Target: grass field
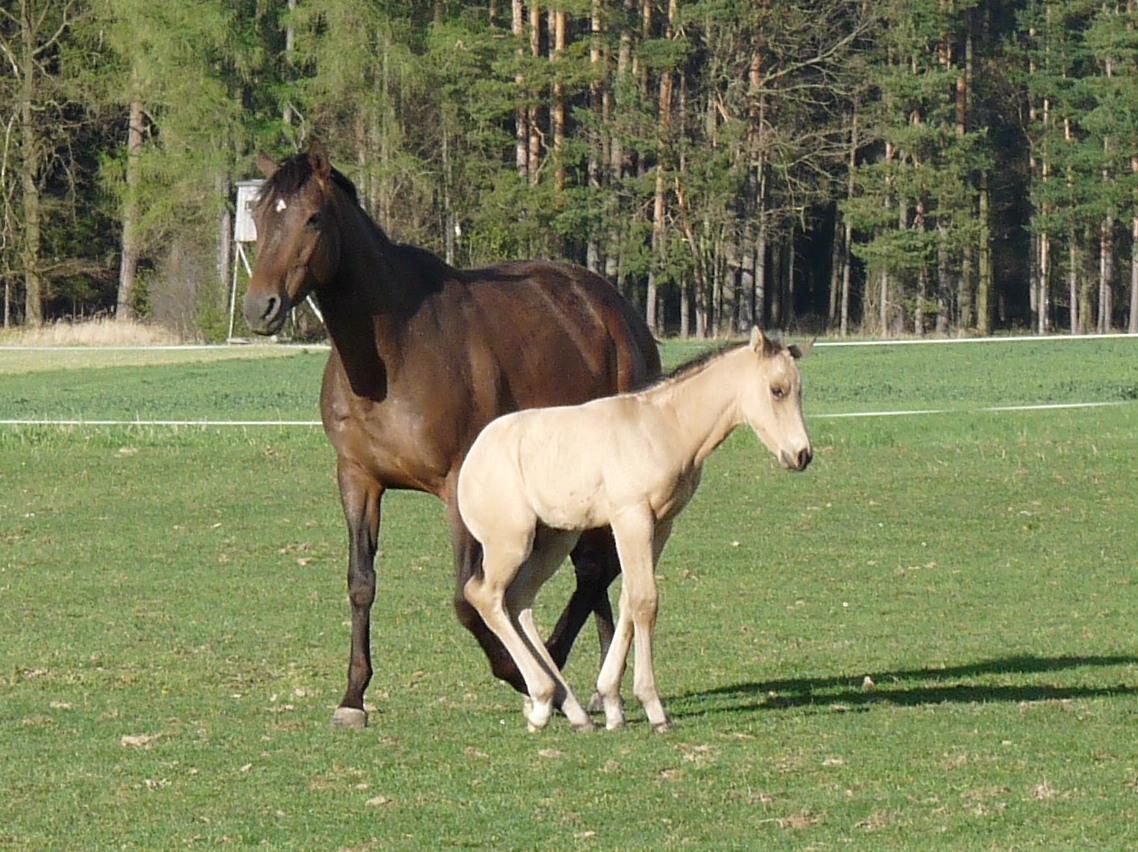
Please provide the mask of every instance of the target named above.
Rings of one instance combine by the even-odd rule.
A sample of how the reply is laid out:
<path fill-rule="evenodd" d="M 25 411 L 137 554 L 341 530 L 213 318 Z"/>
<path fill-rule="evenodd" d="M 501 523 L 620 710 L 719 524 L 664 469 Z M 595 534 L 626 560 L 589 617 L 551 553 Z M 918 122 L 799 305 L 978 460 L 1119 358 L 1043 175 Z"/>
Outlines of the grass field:
<path fill-rule="evenodd" d="M 784 474 L 752 436 L 739 431 L 709 462 L 701 491 L 679 522 L 660 567 L 659 684 L 676 729 L 654 736 L 631 699 L 629 729 L 579 736 L 558 718 L 540 735 L 527 734 L 516 695 L 496 682 L 451 612 L 451 565 L 439 504 L 419 494 L 391 494 L 385 502 L 371 727 L 347 732 L 328 726 L 347 665 L 346 544 L 334 486 L 333 457 L 319 429 L 306 427 L 0 426 L 0 850 L 239 848 L 299 850 L 904 849 L 1126 849 L 1138 846 L 1138 587 L 1138 339 L 872 347 L 818 347 L 802 365 L 817 459 L 804 475 Z M 312 420 L 324 353 L 294 350 L 271 357 L 258 349 L 225 359 L 162 355 L 150 366 L 100 355 L 0 351 L 0 419 Z M 566 674 L 581 694 L 596 674 L 595 639 L 584 633 Z M 539 623 L 551 625 L 572 579 L 563 571 L 542 595 Z M 1100 402 L 1109 407 L 991 412 L 984 407 Z M 832 415 L 918 409 L 947 413 L 849 419 Z M 667 361 L 684 358 L 693 347 L 669 343 Z"/>

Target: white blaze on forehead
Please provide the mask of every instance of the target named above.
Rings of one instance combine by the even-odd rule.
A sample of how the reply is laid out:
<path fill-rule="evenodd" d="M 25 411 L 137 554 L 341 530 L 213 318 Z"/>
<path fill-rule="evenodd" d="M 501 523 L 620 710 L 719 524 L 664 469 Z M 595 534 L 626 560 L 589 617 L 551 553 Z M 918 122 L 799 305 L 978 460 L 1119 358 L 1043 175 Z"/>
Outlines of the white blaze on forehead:
<path fill-rule="evenodd" d="M 287 205 L 284 199 L 278 199 L 278 200 L 275 206 L 275 212 L 280 213 L 287 209 Z"/>

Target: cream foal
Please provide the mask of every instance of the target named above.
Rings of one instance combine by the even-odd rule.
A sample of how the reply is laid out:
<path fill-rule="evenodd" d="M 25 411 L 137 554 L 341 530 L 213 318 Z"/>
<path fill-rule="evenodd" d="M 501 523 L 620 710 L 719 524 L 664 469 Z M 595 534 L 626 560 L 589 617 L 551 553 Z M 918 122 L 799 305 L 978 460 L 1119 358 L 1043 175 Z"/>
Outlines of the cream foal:
<path fill-rule="evenodd" d="M 572 406 L 518 411 L 492 421 L 474 442 L 460 471 L 457 492 L 461 518 L 484 549 L 483 572 L 468 581 L 463 593 L 512 655 L 529 689 L 525 709 L 531 731 L 545 727 L 556 702 L 576 729 L 592 729 L 592 722 L 548 654 L 533 622 L 532 605 L 538 590 L 563 562 L 582 531 L 608 525 L 613 529 L 622 571 L 622 586 L 615 636 L 596 683 L 610 730 L 625 724 L 619 690 L 629 650 L 635 636 L 634 693 L 656 731 L 671 726 L 657 693 L 652 658 L 652 633 L 658 609 L 654 570 L 676 517 L 697 490 L 703 463 L 738 424 L 749 424 L 786 469 L 803 470 L 812 459 L 812 446 L 803 420 L 798 348 L 773 343 L 755 327 L 747 344 L 722 352 L 647 389 Z"/>

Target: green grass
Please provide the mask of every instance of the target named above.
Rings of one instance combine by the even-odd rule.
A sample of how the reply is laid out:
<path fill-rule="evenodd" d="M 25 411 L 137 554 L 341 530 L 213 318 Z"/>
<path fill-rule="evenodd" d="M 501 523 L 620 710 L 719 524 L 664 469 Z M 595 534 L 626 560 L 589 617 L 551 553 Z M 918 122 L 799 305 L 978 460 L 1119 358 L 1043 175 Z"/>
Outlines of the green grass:
<path fill-rule="evenodd" d="M 676 730 L 654 736 L 631 697 L 628 730 L 577 736 L 559 718 L 541 735 L 527 734 L 516 696 L 493 680 L 477 649 L 452 616 L 450 556 L 439 504 L 420 494 L 391 494 L 385 502 L 371 727 L 359 732 L 334 730 L 327 724 L 343 686 L 348 629 L 343 579 L 346 549 L 329 450 L 318 428 L 5 427 L 0 439 L 0 850 L 251 848 L 286 850 L 487 849 L 1126 849 L 1138 844 L 1138 652 L 1134 639 L 1138 542 L 1138 407 L 1131 403 L 1138 340 L 817 349 L 804 363 L 810 415 L 885 408 L 953 408 L 948 415 L 810 421 L 818 457 L 804 475 L 783 474 L 750 434 L 739 432 L 709 462 L 701 491 L 680 520 L 661 565 L 658 679 Z M 0 352 L 0 418 L 19 416 L 313 418 L 322 353 L 174 365 L 5 371 Z M 595 639 L 585 633 L 566 673 L 581 694 L 596 674 Z M 1110 408 L 997 413 L 974 411 L 990 404 L 1120 401 Z M 550 625 L 572 582 L 564 570 L 542 595 L 538 622 Z M 668 361 L 684 358 L 690 347 L 668 344 Z"/>

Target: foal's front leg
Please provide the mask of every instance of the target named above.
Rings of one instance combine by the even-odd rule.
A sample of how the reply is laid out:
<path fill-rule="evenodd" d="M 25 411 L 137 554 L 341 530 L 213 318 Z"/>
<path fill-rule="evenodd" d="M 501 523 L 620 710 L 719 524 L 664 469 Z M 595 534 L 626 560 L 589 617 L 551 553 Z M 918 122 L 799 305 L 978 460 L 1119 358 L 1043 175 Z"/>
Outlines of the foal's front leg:
<path fill-rule="evenodd" d="M 656 562 L 670 532 L 670 521 L 656 522 L 649 507 L 623 513 L 613 524 L 622 572 L 622 587 L 614 639 L 597 681 L 597 689 L 604 705 L 607 729 L 619 728 L 625 723 L 619 691 L 630 647 L 635 638 L 634 691 L 654 729 L 661 732 L 672 727 L 658 696 L 655 680 L 652 645 L 652 637 L 657 611 L 657 593 L 654 574 Z"/>

